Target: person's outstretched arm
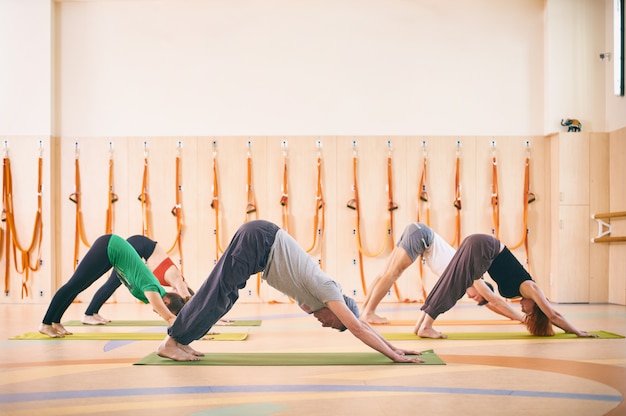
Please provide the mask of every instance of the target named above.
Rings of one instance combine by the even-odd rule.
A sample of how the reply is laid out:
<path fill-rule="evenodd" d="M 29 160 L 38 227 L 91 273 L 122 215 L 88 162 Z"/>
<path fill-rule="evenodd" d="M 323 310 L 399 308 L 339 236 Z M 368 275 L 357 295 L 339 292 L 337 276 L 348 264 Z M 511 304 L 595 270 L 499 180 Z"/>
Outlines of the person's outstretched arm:
<path fill-rule="evenodd" d="M 349 331 L 361 341 L 375 350 L 383 354 L 395 362 L 413 362 L 418 363 L 424 361 L 416 357 L 409 356 L 421 354 L 416 351 L 403 350 L 395 347 L 387 341 L 375 330 L 367 323 L 359 320 L 342 301 L 330 301 L 325 304 L 337 317 Z"/>
<path fill-rule="evenodd" d="M 479 279 L 474 282 L 473 286 L 484 299 L 488 301 L 488 302 L 485 306 L 494 312 L 510 319 L 518 321 L 522 323 L 524 322 L 524 315 L 513 309 L 511 305 L 505 301 L 506 300 L 491 290 L 482 279 Z"/>
<path fill-rule="evenodd" d="M 577 330 L 566 318 L 553 308 L 541 289 L 533 280 L 527 280 L 522 283 L 520 287 L 520 292 L 524 298 L 532 299 L 554 325 L 558 327 L 567 333 L 572 333 L 580 337 L 596 337 L 596 336 L 585 331 Z"/>

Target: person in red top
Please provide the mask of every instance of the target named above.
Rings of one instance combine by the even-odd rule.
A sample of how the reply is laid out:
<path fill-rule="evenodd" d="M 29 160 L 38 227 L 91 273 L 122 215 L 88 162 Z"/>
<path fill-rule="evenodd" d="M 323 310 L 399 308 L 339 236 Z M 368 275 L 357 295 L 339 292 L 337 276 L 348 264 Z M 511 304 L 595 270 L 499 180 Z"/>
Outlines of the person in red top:
<path fill-rule="evenodd" d="M 189 288 L 181 272 L 168 255 L 165 249 L 156 242 L 142 235 L 133 235 L 126 240 L 146 263 L 147 267 L 154 275 L 162 286 L 171 287 L 174 293 L 178 293 L 187 301 L 193 293 Z M 121 285 L 121 281 L 118 277 L 117 272 L 114 267 L 108 279 L 98 290 L 94 295 L 85 312 L 82 323 L 89 325 L 103 325 L 112 321 L 99 315 L 99 310 L 105 303 Z"/>

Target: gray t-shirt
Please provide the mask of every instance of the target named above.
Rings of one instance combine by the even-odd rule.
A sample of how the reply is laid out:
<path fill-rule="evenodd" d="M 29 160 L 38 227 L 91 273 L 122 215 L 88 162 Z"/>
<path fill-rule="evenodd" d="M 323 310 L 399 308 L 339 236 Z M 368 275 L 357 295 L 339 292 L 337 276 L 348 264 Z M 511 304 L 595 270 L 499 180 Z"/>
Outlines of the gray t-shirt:
<path fill-rule="evenodd" d="M 300 248 L 297 242 L 284 230 L 280 229 L 276 235 L 263 276 L 264 280 L 272 287 L 294 299 L 304 310 L 310 313 L 324 308 L 326 302 L 335 300 L 344 302 L 344 300 L 340 285 L 320 269 L 316 261 Z"/>

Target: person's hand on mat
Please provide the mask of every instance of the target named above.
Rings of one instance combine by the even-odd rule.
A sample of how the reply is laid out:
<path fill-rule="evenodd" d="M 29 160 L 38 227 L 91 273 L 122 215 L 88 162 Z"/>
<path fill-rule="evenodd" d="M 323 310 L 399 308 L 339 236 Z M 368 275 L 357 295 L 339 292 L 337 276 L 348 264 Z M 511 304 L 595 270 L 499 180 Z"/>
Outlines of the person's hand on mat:
<path fill-rule="evenodd" d="M 399 349 L 395 349 L 395 352 L 399 355 L 412 361 L 408 361 L 409 362 L 422 363 L 426 361 L 422 359 L 414 356 L 422 355 L 420 351 L 409 350 Z M 406 362 L 407 361 L 402 361 L 402 362 Z"/>
<path fill-rule="evenodd" d="M 421 354 L 421 353 L 413 351 L 396 350 L 396 356 L 392 358 L 393 362 L 400 363 L 424 363 L 424 360 L 415 356 Z"/>
<path fill-rule="evenodd" d="M 598 338 L 598 335 L 594 334 L 591 334 L 585 331 L 578 331 L 580 332 L 576 333 L 577 337 L 588 338 Z"/>
<path fill-rule="evenodd" d="M 422 353 L 421 351 L 409 350 L 394 348 L 394 349 L 397 354 L 410 355 L 421 355 Z"/>

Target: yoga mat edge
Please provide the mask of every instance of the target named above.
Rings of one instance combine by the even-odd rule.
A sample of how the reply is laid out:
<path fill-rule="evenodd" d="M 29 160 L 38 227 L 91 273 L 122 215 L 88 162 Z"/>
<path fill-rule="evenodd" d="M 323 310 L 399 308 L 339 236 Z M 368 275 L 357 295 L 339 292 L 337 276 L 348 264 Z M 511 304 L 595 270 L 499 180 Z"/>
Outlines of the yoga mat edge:
<path fill-rule="evenodd" d="M 412 333 L 398 332 L 400 333 L 383 333 L 382 336 L 389 341 L 414 340 L 433 340 L 437 341 L 444 340 L 503 340 L 512 339 L 534 340 L 538 339 L 543 340 L 582 339 L 596 339 L 594 338 L 578 338 L 575 334 L 571 334 L 559 332 L 552 336 L 545 337 L 539 336 L 534 336 L 527 332 L 472 332 L 450 333 L 442 332 L 448 337 L 443 339 L 422 338 Z M 624 338 L 624 336 L 606 331 L 588 331 L 589 333 L 597 335 L 602 339 L 617 339 Z"/>
<path fill-rule="evenodd" d="M 179 365 L 214 366 L 321 366 L 344 365 L 389 365 L 394 364 L 415 365 L 415 363 L 395 363 L 380 353 L 371 352 L 361 353 L 207 353 L 197 361 L 176 361 L 160 357 L 154 352 L 134 363 L 134 365 Z M 419 357 L 427 361 L 416 365 L 446 365 L 432 350 L 425 350 Z"/>

